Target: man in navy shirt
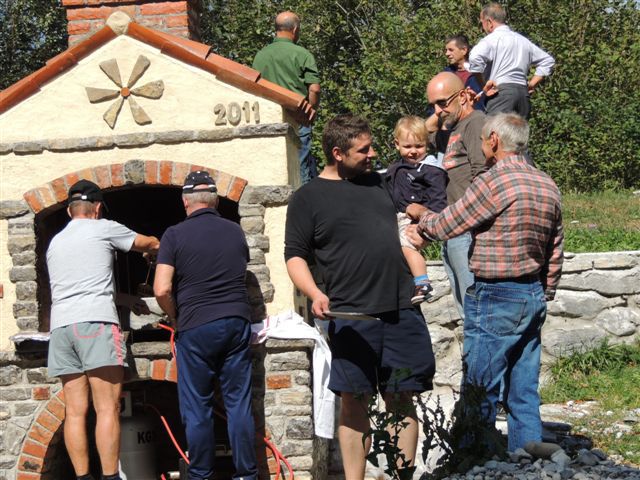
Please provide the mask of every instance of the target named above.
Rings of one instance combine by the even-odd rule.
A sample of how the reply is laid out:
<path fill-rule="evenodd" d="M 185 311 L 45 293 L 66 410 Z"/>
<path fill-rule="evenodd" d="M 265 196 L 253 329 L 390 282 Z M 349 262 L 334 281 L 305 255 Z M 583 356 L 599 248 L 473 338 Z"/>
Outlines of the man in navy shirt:
<path fill-rule="evenodd" d="M 215 445 L 213 418 L 214 377 L 219 379 L 228 419 L 228 430 L 235 469 L 234 479 L 257 480 L 257 471 L 254 440 L 255 430 L 251 409 L 251 358 L 249 349 L 250 331 L 250 312 L 245 281 L 246 268 L 249 257 L 247 244 L 243 233 L 238 224 L 222 218 L 215 208 L 218 203 L 217 190 L 214 181 L 206 171 L 195 171 L 187 176 L 183 189 L 182 201 L 187 214 L 185 221 L 166 230 L 162 238 L 154 284 L 154 292 L 159 304 L 178 331 L 176 344 L 178 368 L 178 391 L 181 415 L 185 428 L 189 451 L 189 480 L 211 479 L 214 475 Z"/>

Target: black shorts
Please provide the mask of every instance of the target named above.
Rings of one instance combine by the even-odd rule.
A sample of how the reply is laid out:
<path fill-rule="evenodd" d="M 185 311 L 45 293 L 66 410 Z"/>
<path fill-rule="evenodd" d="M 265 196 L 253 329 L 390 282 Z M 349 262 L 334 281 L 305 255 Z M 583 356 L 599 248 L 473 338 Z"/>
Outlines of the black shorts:
<path fill-rule="evenodd" d="M 374 314 L 381 320 L 354 320 L 336 319 L 331 321 L 329 327 L 329 335 L 332 358 L 329 387 L 336 395 L 342 392 L 357 393 L 372 393 L 378 391 L 383 394 L 387 391 L 394 392 L 413 391 L 417 393 L 432 389 L 432 381 L 435 371 L 435 362 L 429 333 L 422 313 L 416 308 L 407 308 L 397 311 Z"/>

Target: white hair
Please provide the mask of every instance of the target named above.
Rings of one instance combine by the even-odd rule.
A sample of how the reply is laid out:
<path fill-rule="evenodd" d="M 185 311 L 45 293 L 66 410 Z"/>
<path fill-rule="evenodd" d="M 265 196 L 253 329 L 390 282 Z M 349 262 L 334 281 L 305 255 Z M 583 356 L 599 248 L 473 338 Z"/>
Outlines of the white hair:
<path fill-rule="evenodd" d="M 527 148 L 529 136 L 529 125 L 526 119 L 515 113 L 498 113 L 487 118 L 482 130 L 482 135 L 485 139 L 489 137 L 492 132 L 496 134 L 500 140 L 504 151 L 509 152 L 523 153 Z"/>
<path fill-rule="evenodd" d="M 192 193 L 183 193 L 182 198 L 186 200 L 188 206 L 190 207 L 196 204 L 205 204 L 211 207 L 215 207 L 218 197 L 217 193 L 214 193 L 207 190 L 199 191 L 197 189 Z"/>

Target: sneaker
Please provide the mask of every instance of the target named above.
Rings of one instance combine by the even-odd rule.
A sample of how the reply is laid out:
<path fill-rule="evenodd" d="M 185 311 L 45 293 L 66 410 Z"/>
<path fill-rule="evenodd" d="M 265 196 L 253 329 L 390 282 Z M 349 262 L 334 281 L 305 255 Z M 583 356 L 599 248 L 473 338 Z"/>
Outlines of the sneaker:
<path fill-rule="evenodd" d="M 414 294 L 411 299 L 411 304 L 415 305 L 419 304 L 426 300 L 431 296 L 430 292 L 434 290 L 430 283 L 424 284 L 416 285 L 414 290 Z"/>

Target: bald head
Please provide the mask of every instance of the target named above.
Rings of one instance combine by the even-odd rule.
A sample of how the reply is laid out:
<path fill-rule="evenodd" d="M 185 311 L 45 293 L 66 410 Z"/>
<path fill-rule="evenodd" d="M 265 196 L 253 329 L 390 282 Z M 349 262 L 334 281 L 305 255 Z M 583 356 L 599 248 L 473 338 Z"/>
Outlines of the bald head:
<path fill-rule="evenodd" d="M 292 32 L 300 28 L 300 20 L 298 16 L 294 13 L 290 11 L 280 12 L 276 17 L 275 22 L 275 28 L 276 32 Z"/>
<path fill-rule="evenodd" d="M 429 82 L 427 86 L 427 96 L 430 103 L 434 103 L 437 100 L 449 97 L 449 96 L 465 87 L 461 79 L 453 73 L 449 72 L 441 72 L 433 77 Z"/>

